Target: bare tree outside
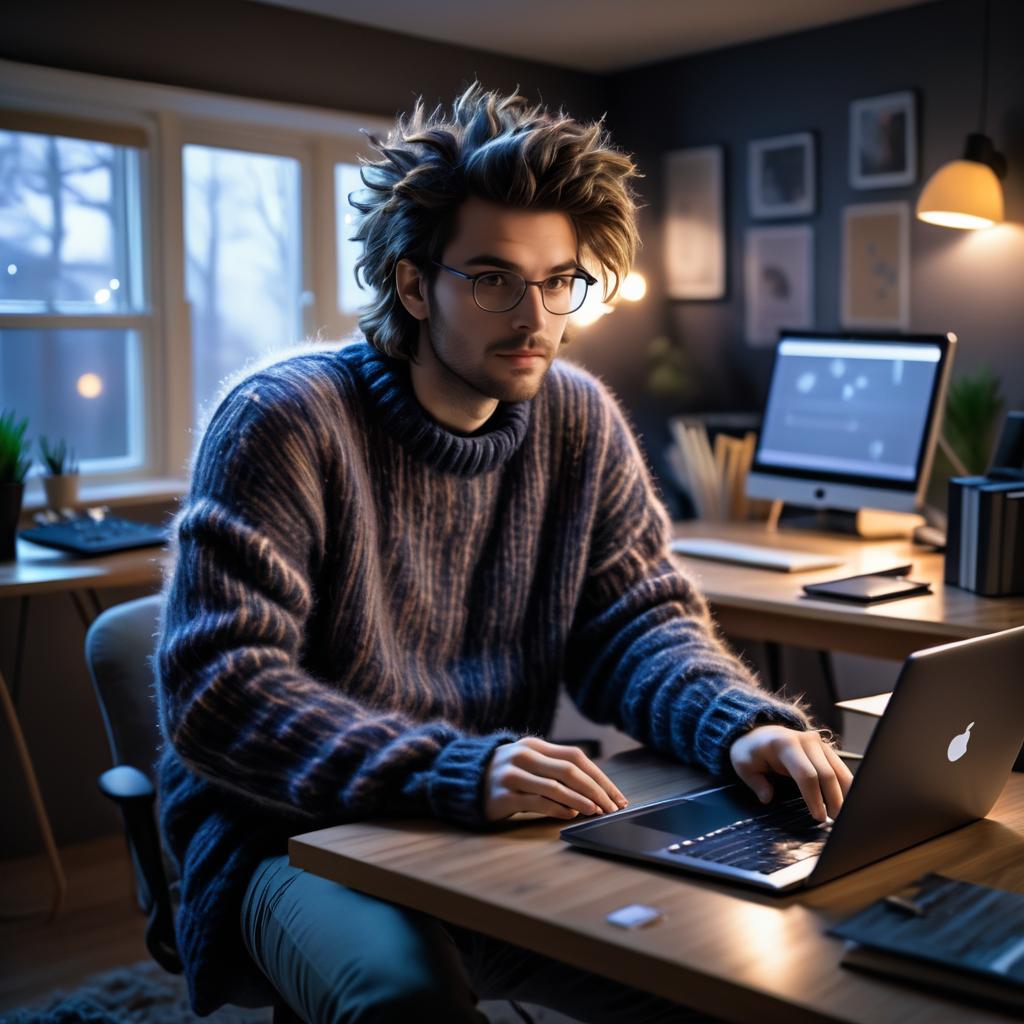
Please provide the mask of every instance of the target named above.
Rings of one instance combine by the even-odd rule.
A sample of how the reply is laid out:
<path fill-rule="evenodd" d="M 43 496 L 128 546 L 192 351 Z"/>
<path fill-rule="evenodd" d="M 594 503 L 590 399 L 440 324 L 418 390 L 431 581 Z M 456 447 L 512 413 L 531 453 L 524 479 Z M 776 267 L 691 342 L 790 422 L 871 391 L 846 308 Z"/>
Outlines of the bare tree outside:
<path fill-rule="evenodd" d="M 197 417 L 218 394 L 222 381 L 254 358 L 295 343 L 301 336 L 300 293 L 301 287 L 300 170 L 297 160 L 273 155 L 188 145 L 184 153 L 186 266 L 186 291 L 192 308 L 194 399 Z"/>
<path fill-rule="evenodd" d="M 79 314 L 123 312 L 129 310 L 128 249 L 138 241 L 129 237 L 124 214 L 129 198 L 126 192 L 129 161 L 138 161 L 137 151 L 99 141 L 23 132 L 0 132 L 0 313 Z M 123 458 L 129 453 L 128 390 L 141 382 L 130 379 L 136 337 L 128 330 L 77 327 L 23 327 L 0 329 L 0 402 L 29 417 L 30 433 L 66 437 L 82 461 Z"/>

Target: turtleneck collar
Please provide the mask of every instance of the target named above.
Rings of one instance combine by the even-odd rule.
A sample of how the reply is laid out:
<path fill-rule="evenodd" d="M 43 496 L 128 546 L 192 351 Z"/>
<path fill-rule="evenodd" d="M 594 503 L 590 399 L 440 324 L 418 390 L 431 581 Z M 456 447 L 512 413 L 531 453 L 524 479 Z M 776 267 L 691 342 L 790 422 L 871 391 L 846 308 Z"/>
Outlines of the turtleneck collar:
<path fill-rule="evenodd" d="M 382 425 L 407 451 L 441 471 L 463 476 L 470 476 L 496 469 L 508 461 L 521 445 L 529 424 L 532 402 L 500 403 L 491 417 L 479 430 L 470 435 L 460 435 L 443 426 L 429 415 L 416 398 L 407 362 L 382 355 L 366 341 L 349 348 L 355 358 L 372 407 Z"/>

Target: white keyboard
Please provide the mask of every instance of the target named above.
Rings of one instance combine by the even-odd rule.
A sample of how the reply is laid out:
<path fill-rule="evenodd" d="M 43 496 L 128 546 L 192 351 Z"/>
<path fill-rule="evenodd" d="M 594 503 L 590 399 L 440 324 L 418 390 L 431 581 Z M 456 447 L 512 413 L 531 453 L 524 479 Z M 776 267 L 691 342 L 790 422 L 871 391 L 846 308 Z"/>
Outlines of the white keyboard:
<path fill-rule="evenodd" d="M 843 564 L 843 558 L 820 553 L 761 546 L 710 538 L 679 538 L 671 541 L 671 550 L 679 554 L 785 572 L 796 572 L 827 568 Z"/>

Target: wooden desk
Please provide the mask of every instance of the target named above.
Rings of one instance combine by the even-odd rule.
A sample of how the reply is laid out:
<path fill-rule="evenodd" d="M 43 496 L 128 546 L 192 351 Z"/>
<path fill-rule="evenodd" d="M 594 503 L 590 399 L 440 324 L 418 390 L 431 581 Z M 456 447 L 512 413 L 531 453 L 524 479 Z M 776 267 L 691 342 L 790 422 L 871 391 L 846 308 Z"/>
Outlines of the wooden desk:
<path fill-rule="evenodd" d="M 0 599 L 19 598 L 14 665 L 10 689 L 0 671 L 0 704 L 13 736 L 16 751 L 43 840 L 54 884 L 54 894 L 50 910 L 50 920 L 59 912 L 66 890 L 66 880 L 29 751 L 17 715 L 29 605 L 32 596 L 51 593 L 67 593 L 73 602 L 86 630 L 102 609 L 98 590 L 129 586 L 160 586 L 164 562 L 169 557 L 166 549 L 150 547 L 95 558 L 85 559 L 18 539 L 16 561 L 0 563 Z M 91 608 L 84 603 L 83 596 L 91 603 Z"/>
<path fill-rule="evenodd" d="M 354 823 L 291 838 L 289 850 L 292 864 L 364 892 L 417 909 L 736 1022 L 862 1022 L 866 1024 L 958 1024 L 1007 1020 L 1011 1018 L 838 967 L 843 943 L 823 935 L 829 925 L 932 869 L 954 877 L 1024 892 L 1024 775 L 1010 778 L 991 817 L 805 893 L 780 897 L 571 849 L 557 837 L 562 823 L 549 820 L 522 822 L 495 833 L 475 834 L 436 822 Z M 607 760 L 603 766 L 635 805 L 686 791 L 705 781 L 699 773 L 637 749 Z M 645 929 L 629 932 L 605 923 L 605 914 L 633 901 L 661 908 L 666 919 Z"/>
<path fill-rule="evenodd" d="M 762 523 L 715 523 L 692 521 L 674 525 L 674 535 L 713 537 L 766 546 L 842 554 L 846 565 L 811 572 L 785 573 L 691 557 L 675 556 L 683 567 L 697 579 L 711 603 L 716 619 L 727 633 L 749 639 L 900 660 L 916 650 L 1024 624 L 1024 597 L 985 598 L 943 583 L 943 556 L 904 541 L 869 541 L 852 537 L 792 530 L 769 535 Z M 868 572 L 905 563 L 913 563 L 912 578 L 930 581 L 934 594 L 866 607 L 803 597 L 803 584 Z"/>

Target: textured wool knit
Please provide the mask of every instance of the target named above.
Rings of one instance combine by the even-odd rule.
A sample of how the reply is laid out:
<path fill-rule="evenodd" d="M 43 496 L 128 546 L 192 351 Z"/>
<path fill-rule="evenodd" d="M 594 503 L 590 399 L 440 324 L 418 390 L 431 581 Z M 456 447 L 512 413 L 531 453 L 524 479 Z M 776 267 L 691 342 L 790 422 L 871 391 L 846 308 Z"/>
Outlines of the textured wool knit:
<path fill-rule="evenodd" d="M 469 827 L 482 827 L 485 771 L 497 745 L 549 731 L 562 684 L 587 718 L 615 726 L 657 751 L 729 775 L 728 747 L 741 733 L 762 722 L 809 728 L 801 707 L 772 698 L 716 637 L 705 601 L 668 557 L 669 524 L 622 411 L 600 380 L 557 360 L 532 401 L 500 404 L 486 425 L 470 436 L 453 433 L 434 421 L 415 400 L 407 365 L 358 342 L 330 352 L 302 353 L 249 376 L 222 401 L 202 439 L 187 497 L 176 521 L 176 547 L 155 660 L 163 744 L 160 763 L 161 822 L 167 844 L 181 867 L 181 904 L 175 928 L 195 1011 L 205 1015 L 230 997 L 230 987 L 255 970 L 242 944 L 239 917 L 243 889 L 260 858 L 286 850 L 287 835 L 372 816 L 430 816 Z"/>

